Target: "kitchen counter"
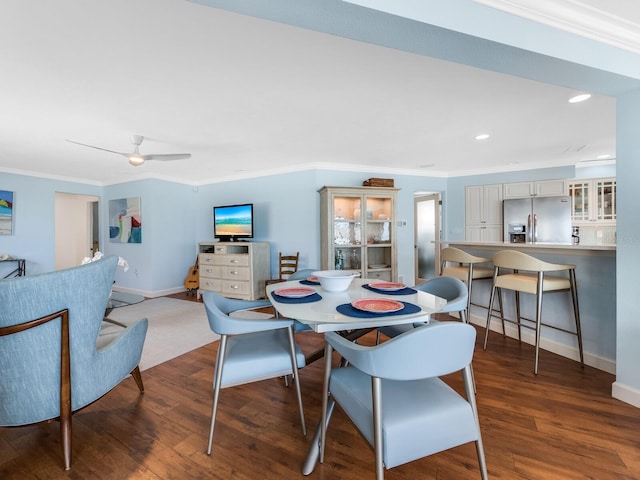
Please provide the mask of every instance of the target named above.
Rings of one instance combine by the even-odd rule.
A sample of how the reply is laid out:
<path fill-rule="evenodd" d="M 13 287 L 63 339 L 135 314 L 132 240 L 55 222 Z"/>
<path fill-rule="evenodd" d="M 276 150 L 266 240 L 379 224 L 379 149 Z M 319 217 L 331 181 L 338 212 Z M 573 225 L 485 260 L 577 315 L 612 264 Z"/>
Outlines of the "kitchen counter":
<path fill-rule="evenodd" d="M 499 242 L 480 242 L 458 241 L 450 241 L 440 240 L 439 244 L 443 246 L 449 245 L 464 249 L 467 248 L 478 248 L 490 250 L 515 249 L 520 250 L 526 253 L 533 254 L 536 252 L 545 253 L 559 253 L 567 255 L 584 255 L 595 254 L 598 252 L 611 252 L 615 255 L 616 249 L 616 244 L 564 244 L 542 243 L 521 243 Z"/>
<path fill-rule="evenodd" d="M 563 244 L 449 241 L 438 241 L 439 247 L 453 246 L 480 257 L 491 258 L 499 250 L 512 249 L 529 254 L 546 262 L 576 265 L 576 271 L 585 363 L 610 373 L 615 373 L 616 343 L 616 244 L 589 245 L 583 244 Z M 544 295 L 543 322 L 571 327 L 567 322 L 573 317 L 568 295 L 560 294 Z M 574 337 L 542 327 L 541 348 L 569 358 L 577 359 L 577 346 Z M 473 302 L 484 305 L 488 304 L 492 284 L 491 280 L 473 282 Z M 523 315 L 529 318 L 535 318 L 535 303 L 533 295 L 522 295 Z M 486 309 L 472 307 L 470 318 L 473 323 L 485 328 L 487 313 Z M 515 318 L 513 294 L 505 291 L 505 317 Z M 532 343 L 533 338 L 524 338 L 527 329 L 523 329 L 523 342 Z M 491 328 L 501 330 L 499 321 L 493 321 Z M 497 338 L 495 333 L 489 337 L 489 344 L 487 348 L 491 348 L 491 342 Z M 515 328 L 512 332 L 507 327 L 507 336 L 516 337 Z"/>

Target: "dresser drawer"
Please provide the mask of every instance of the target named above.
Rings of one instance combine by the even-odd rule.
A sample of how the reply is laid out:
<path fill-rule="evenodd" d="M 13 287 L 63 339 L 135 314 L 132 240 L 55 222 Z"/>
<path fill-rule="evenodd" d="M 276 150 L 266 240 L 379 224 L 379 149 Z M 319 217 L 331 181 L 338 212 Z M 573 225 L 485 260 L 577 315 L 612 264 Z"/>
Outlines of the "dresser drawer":
<path fill-rule="evenodd" d="M 230 254 L 228 255 L 214 255 L 214 264 L 224 266 L 240 266 L 249 267 L 249 255 L 242 255 Z"/>
<path fill-rule="evenodd" d="M 220 292 L 221 290 L 221 280 L 216 278 L 200 277 L 199 287 L 200 289 L 209 290 Z"/>
<path fill-rule="evenodd" d="M 199 274 L 201 278 L 205 277 L 218 278 L 222 278 L 223 276 L 224 267 L 205 264 L 199 267 Z"/>
<path fill-rule="evenodd" d="M 222 278 L 226 280 L 237 280 L 248 281 L 250 278 L 250 269 L 247 267 L 231 267 L 219 267 L 223 270 L 221 279 Z"/>
<path fill-rule="evenodd" d="M 223 295 L 238 296 L 242 297 L 246 296 L 250 294 L 250 286 L 249 282 L 245 281 L 225 280 L 221 280 L 221 290 Z"/>
<path fill-rule="evenodd" d="M 200 253 L 198 257 L 198 259 L 200 270 L 206 265 L 214 265 L 215 259 L 215 254 L 209 253 Z"/>

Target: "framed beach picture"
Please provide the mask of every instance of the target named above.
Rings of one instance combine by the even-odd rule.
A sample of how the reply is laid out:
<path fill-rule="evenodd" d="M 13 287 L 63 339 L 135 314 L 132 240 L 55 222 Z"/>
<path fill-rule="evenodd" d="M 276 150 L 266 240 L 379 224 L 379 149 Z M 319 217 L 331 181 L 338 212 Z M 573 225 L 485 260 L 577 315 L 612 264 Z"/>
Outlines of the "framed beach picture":
<path fill-rule="evenodd" d="M 140 197 L 132 197 L 109 201 L 109 238 L 111 243 L 134 243 L 138 244 L 142 243 L 142 229 L 141 206 L 141 201 Z"/>
<path fill-rule="evenodd" d="M 8 191 L 0 190 L 0 235 L 12 235 L 13 233 L 14 203 L 14 192 Z"/>

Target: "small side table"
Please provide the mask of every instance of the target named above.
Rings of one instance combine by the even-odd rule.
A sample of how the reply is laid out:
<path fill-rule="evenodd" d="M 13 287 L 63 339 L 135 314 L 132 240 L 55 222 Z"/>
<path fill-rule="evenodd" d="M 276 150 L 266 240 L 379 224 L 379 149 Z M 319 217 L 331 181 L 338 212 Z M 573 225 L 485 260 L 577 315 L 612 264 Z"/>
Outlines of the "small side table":
<path fill-rule="evenodd" d="M 26 276 L 26 263 L 25 259 L 21 259 L 9 258 L 10 259 L 0 260 L 1 263 L 9 262 L 13 262 L 17 263 L 17 267 L 12 271 L 3 277 L 4 278 L 16 277 L 21 276 Z"/>

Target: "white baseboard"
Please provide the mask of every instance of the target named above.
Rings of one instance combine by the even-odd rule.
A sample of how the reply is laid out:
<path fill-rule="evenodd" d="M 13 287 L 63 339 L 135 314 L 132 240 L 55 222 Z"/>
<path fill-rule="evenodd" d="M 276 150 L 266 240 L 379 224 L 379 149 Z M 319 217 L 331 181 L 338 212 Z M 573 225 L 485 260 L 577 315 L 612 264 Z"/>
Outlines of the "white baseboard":
<path fill-rule="evenodd" d="M 539 348 L 579 362 L 579 352 L 578 348 L 559 343 L 542 337 Z M 584 364 L 615 375 L 616 371 L 616 366 L 615 361 L 584 352 Z M 531 345 L 535 345 L 535 338 L 534 331 L 526 328 L 522 329 L 522 341 Z M 515 325 L 506 322 L 506 336 L 517 339 L 517 329 Z M 486 324 L 486 317 L 482 317 L 471 315 L 470 322 L 484 328 Z M 502 329 L 500 323 L 494 319 L 491 323 L 490 330 L 502 335 Z"/>
<path fill-rule="evenodd" d="M 612 384 L 612 396 L 617 399 L 632 405 L 636 407 L 640 407 L 640 390 L 627 386 L 617 381 Z"/>
<path fill-rule="evenodd" d="M 135 289 L 131 289 L 118 286 L 114 286 L 113 290 L 118 291 L 141 295 L 147 298 L 155 298 L 173 294 L 180 293 L 187 290 L 183 287 L 178 287 L 157 291 L 149 292 L 151 291 L 144 291 Z"/>

